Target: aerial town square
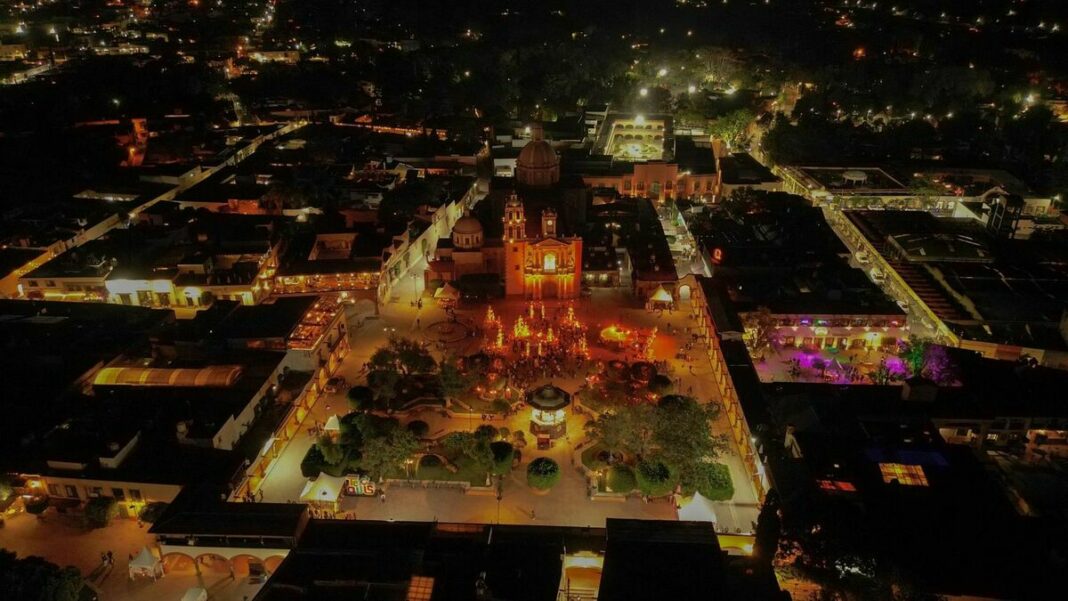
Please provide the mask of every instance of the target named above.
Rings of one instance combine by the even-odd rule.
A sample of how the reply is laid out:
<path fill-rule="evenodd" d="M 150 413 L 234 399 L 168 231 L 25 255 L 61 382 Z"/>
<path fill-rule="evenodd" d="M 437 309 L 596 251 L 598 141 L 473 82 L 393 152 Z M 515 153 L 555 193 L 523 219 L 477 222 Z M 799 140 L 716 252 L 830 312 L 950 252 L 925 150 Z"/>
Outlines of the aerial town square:
<path fill-rule="evenodd" d="M 1058 0 L 929 1 L 748 0 L 12 0 L 0 8 L 0 601 L 659 601 L 1017 601 L 1064 599 L 1068 583 L 1068 64 L 1064 59 L 1068 6 Z"/>

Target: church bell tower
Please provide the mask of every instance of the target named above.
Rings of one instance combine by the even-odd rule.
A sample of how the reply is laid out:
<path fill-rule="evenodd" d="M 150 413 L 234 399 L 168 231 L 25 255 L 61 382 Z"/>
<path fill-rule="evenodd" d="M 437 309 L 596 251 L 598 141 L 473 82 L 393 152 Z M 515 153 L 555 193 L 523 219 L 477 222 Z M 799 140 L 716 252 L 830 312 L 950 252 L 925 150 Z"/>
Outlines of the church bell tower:
<path fill-rule="evenodd" d="M 513 191 L 512 197 L 507 202 L 503 219 L 504 225 L 504 238 L 506 242 L 510 242 L 518 240 L 522 240 L 526 238 L 526 223 L 523 205 Z"/>

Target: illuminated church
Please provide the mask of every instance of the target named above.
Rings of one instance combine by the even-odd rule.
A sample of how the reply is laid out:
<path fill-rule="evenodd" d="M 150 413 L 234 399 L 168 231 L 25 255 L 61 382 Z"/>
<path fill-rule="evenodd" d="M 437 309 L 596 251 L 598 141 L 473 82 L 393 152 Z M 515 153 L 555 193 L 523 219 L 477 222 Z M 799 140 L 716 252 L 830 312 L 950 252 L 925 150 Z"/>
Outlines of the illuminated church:
<path fill-rule="evenodd" d="M 569 224 L 561 216 L 560 164 L 558 156 L 549 143 L 536 134 L 534 139 L 525 146 L 517 158 L 514 187 L 510 192 L 499 190 L 483 199 L 483 220 L 469 214 L 457 220 L 450 238 L 440 241 L 426 273 L 426 280 L 459 281 L 466 276 L 495 273 L 502 278 L 506 295 L 535 299 L 572 298 L 579 296 L 581 279 L 582 239 L 568 230 Z M 486 237 L 484 222 L 495 221 L 494 216 L 502 214 L 500 236 Z"/>

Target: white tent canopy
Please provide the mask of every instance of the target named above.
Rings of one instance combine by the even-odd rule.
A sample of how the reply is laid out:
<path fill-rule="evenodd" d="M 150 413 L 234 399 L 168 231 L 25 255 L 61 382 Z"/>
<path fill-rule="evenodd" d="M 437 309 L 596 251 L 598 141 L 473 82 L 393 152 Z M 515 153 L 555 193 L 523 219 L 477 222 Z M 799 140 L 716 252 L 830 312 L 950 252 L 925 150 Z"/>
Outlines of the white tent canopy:
<path fill-rule="evenodd" d="M 340 430 L 339 420 L 336 414 L 330 416 L 326 422 L 324 428 L 325 431 L 329 431 L 336 432 Z"/>
<path fill-rule="evenodd" d="M 338 477 L 330 476 L 324 473 L 319 475 L 317 479 L 308 481 L 301 494 L 301 500 L 305 502 L 333 503 L 337 501 L 341 494 L 346 480 L 344 477 Z"/>
<path fill-rule="evenodd" d="M 718 521 L 713 506 L 714 503 L 696 491 L 690 502 L 678 509 L 677 513 L 679 521 L 687 521 L 710 522 L 714 524 Z"/>
<path fill-rule="evenodd" d="M 446 284 L 434 292 L 434 298 L 438 299 L 453 300 L 457 300 L 460 295 L 458 290 L 450 283 L 444 283 Z"/>
<path fill-rule="evenodd" d="M 650 298 L 651 302 L 669 303 L 673 303 L 673 298 L 669 292 L 661 285 L 654 291 L 654 292 Z"/>
<path fill-rule="evenodd" d="M 137 576 L 146 576 L 154 579 L 163 575 L 162 564 L 152 553 L 146 546 L 139 553 L 129 564 L 129 574 L 131 579 Z"/>

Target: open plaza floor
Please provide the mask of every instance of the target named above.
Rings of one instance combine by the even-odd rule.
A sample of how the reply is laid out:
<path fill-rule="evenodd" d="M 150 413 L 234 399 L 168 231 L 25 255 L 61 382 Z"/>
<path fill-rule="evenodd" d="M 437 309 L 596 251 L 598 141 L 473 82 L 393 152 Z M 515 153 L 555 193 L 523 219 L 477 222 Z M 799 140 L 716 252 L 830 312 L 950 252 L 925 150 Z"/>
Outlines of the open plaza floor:
<path fill-rule="evenodd" d="M 254 596 L 263 583 L 250 583 L 243 573 L 231 575 L 229 569 L 221 571 L 202 570 L 199 575 L 192 566 L 168 566 L 165 575 L 157 580 L 141 577 L 130 579 L 129 572 L 130 557 L 136 555 L 145 547 L 155 549 L 155 537 L 148 533 L 149 526 L 130 519 L 116 519 L 107 527 L 87 530 L 76 517 L 57 514 L 49 509 L 42 519 L 24 513 L 7 520 L 0 532 L 0 547 L 16 552 L 20 556 L 40 556 L 60 566 L 73 566 L 81 572 L 87 584 L 103 600 L 145 601 L 178 600 L 190 587 L 206 588 L 212 601 L 244 601 Z M 113 563 L 107 566 L 100 557 L 112 551 Z"/>
<path fill-rule="evenodd" d="M 577 449 L 591 445 L 584 432 L 588 414 L 567 410 L 567 434 L 553 441 L 551 449 L 538 450 L 533 443 L 521 449 L 522 461 L 502 480 L 500 501 L 491 487 L 484 490 L 435 487 L 418 480 L 387 485 L 384 502 L 380 497 L 342 497 L 337 515 L 356 519 L 413 521 L 451 521 L 522 524 L 533 523 L 602 527 L 608 517 L 676 519 L 674 504 L 667 498 L 644 501 L 639 497 L 591 496 L 589 480 L 577 465 L 582 459 Z M 484 324 L 489 305 L 504 328 L 511 328 L 518 316 L 529 316 L 530 304 L 522 299 L 501 299 L 490 303 L 464 304 L 448 314 L 435 300 L 423 297 L 422 307 L 412 301 L 422 285 L 414 281 L 398 290 L 399 296 L 381 308 L 379 314 L 352 316 L 351 350 L 337 371 L 350 385 L 363 383 L 370 355 L 393 335 L 426 342 L 438 360 L 446 355 L 460 357 L 476 354 L 494 343 Z M 693 328 L 688 307 L 681 306 L 672 311 L 650 311 L 638 306 L 626 289 L 597 289 L 590 297 L 571 301 L 544 301 L 546 314 L 562 313 L 569 305 L 588 332 L 596 333 L 609 326 L 622 327 L 643 337 L 655 331 L 651 354 L 593 344 L 589 345 L 589 361 L 644 360 L 664 361 L 664 373 L 673 380 L 675 391 L 706 403 L 720 401 L 710 368 L 699 349 L 689 349 Z M 352 411 L 343 390 L 323 397 L 311 411 L 300 434 L 290 442 L 265 476 L 258 497 L 263 502 L 298 502 L 308 480 L 300 472 L 300 462 L 318 437 L 315 426 Z M 417 419 L 429 425 L 427 438 L 439 438 L 452 431 L 472 431 L 483 423 L 529 433 L 531 408 L 524 403 L 515 403 L 516 410 L 507 416 L 481 413 L 456 404 L 447 412 L 431 408 L 397 415 L 403 424 Z M 733 443 L 717 460 L 728 467 L 734 484 L 734 498 L 715 503 L 720 532 L 749 532 L 759 510 L 757 496 Z M 524 478 L 527 464 L 541 455 L 555 459 L 562 468 L 562 478 L 546 495 L 533 492 Z M 585 384 L 586 371 L 563 369 L 554 374 L 540 373 L 524 384 L 529 389 L 549 383 L 573 394 Z M 724 416 L 713 427 L 715 435 L 728 432 Z"/>

